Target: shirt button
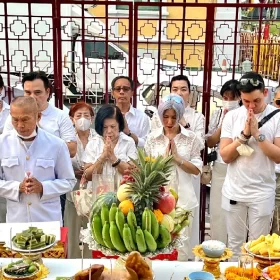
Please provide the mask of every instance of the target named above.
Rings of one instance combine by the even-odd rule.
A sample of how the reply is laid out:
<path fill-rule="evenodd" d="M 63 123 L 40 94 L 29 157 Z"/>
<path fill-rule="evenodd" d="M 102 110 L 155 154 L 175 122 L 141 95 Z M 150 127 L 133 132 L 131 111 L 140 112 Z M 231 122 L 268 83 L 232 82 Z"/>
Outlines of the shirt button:
<path fill-rule="evenodd" d="M 30 158 L 30 156 L 26 156 L 26 160 L 29 160 Z"/>

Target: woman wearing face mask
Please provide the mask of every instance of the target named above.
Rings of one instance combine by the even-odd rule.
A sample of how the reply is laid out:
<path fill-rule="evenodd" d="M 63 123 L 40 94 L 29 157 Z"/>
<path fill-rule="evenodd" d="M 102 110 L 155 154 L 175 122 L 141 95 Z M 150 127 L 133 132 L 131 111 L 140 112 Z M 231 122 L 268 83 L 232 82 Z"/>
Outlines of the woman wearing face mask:
<path fill-rule="evenodd" d="M 158 114 L 163 127 L 154 130 L 149 134 L 144 147 L 146 153 L 154 157 L 161 155 L 172 154 L 173 156 L 173 169 L 169 179 L 170 179 L 170 186 L 173 186 L 178 193 L 179 199 L 177 203 L 178 205 L 186 210 L 191 210 L 193 217 L 198 209 L 198 202 L 194 188 L 195 186 L 192 181 L 192 176 L 196 176 L 201 173 L 202 163 L 200 152 L 201 143 L 195 133 L 186 129 L 179 123 L 185 111 L 185 107 L 184 100 L 179 95 L 171 94 L 162 99 L 162 103 L 158 106 Z M 179 249 L 179 254 L 178 259 L 181 261 L 187 261 L 189 257 L 189 240 L 185 242 L 184 247 Z M 192 231 L 192 218 L 191 216 L 189 226 L 186 230 L 189 237 Z"/>
<path fill-rule="evenodd" d="M 77 152 L 75 156 L 71 159 L 77 180 L 76 185 L 73 190 L 77 190 L 80 184 L 80 180 L 83 174 L 84 165 L 83 167 L 82 157 L 87 144 L 93 137 L 96 134 L 94 129 L 91 128 L 92 123 L 94 118 L 94 112 L 91 106 L 84 102 L 79 102 L 70 107 L 69 115 L 72 121 L 76 131 L 77 148 Z M 64 217 L 65 226 L 68 227 L 68 258 L 81 258 L 81 251 L 79 247 L 80 233 L 81 227 L 85 228 L 87 224 L 87 218 L 78 216 L 73 202 L 70 193 L 67 193 L 66 198 L 65 214 Z M 89 249 L 85 245 L 84 252 L 84 257 L 91 258 L 91 253 Z"/>
<path fill-rule="evenodd" d="M 215 240 L 219 240 L 227 244 L 227 236 L 226 227 L 223 214 L 223 211 L 221 207 L 221 195 L 222 188 L 226 174 L 227 169 L 227 165 L 223 161 L 220 155 L 219 148 L 219 144 L 220 140 L 222 123 L 225 115 L 228 111 L 236 109 L 240 106 L 240 93 L 237 88 L 238 82 L 237 80 L 228 80 L 222 87 L 220 93 L 222 97 L 223 103 L 223 108 L 215 110 L 211 116 L 207 134 L 206 137 L 207 144 L 209 148 L 215 148 L 216 153 L 217 157 L 213 164 L 210 197 L 210 215 L 211 235 L 211 239 Z"/>

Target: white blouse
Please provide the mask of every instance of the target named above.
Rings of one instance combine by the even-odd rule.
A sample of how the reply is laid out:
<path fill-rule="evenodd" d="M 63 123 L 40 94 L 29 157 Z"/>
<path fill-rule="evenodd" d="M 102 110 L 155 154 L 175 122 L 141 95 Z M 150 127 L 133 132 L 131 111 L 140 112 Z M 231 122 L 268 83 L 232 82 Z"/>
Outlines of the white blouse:
<path fill-rule="evenodd" d="M 137 151 L 134 140 L 122 132 L 120 132 L 118 141 L 114 149 L 115 156 L 123 161 L 127 162 L 130 161 L 130 158 L 137 159 Z M 101 155 L 103 151 L 104 145 L 103 137 L 97 134 L 88 142 L 82 159 L 84 163 L 95 163 L 96 161 Z M 114 176 L 116 168 L 112 167 L 112 164 L 106 161 L 103 167 L 103 175 L 110 175 Z"/>
<path fill-rule="evenodd" d="M 192 180 L 193 175 L 182 170 L 181 168 L 174 164 L 174 168 L 170 177 L 170 184 L 178 193 L 179 198 L 178 203 L 181 207 L 187 209 L 187 210 L 192 209 L 198 206 L 198 201 L 196 197 Z M 202 161 L 200 156 L 200 152 L 201 144 L 197 137 L 195 133 L 180 126 L 181 131 L 174 139 L 176 146 L 178 154 L 185 160 L 191 163 L 197 167 L 201 173 L 202 167 Z M 151 155 L 152 157 L 156 157 L 160 155 L 164 155 L 167 147 L 169 143 L 169 139 L 164 135 L 163 127 L 159 129 L 155 130 L 149 134 L 144 148 L 147 154 Z"/>

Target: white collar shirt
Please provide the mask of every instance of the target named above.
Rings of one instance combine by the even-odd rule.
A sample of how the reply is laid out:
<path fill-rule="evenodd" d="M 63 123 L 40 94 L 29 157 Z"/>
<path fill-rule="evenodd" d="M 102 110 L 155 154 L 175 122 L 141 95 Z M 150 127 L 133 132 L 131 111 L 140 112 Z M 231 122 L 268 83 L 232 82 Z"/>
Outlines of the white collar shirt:
<path fill-rule="evenodd" d="M 24 143 L 17 135 L 15 130 L 5 133 L 0 136 L 0 196 L 7 198 L 7 222 L 13 222 L 18 223 L 27 222 L 62 221 L 60 199 L 60 195 L 71 191 L 75 185 L 76 181 L 68 149 L 64 141 L 38 128 L 38 133 L 29 148 Z M 23 193 L 19 193 L 19 186 L 29 172 L 35 178 L 43 184 L 43 191 L 42 195 L 36 194 L 27 195 Z"/>
<path fill-rule="evenodd" d="M 186 122 L 189 126 L 188 130 L 190 130 L 194 132 L 197 136 L 197 137 L 200 142 L 200 150 L 204 149 L 205 145 L 205 118 L 202 113 L 198 112 L 192 108 L 188 105 L 185 109 L 185 111 L 183 117 Z M 162 127 L 162 124 L 159 116 L 157 110 L 153 115 L 151 122 L 151 127 L 152 131 L 155 129 Z"/>
<path fill-rule="evenodd" d="M 138 137 L 138 146 L 140 147 L 144 147 L 145 142 L 148 134 L 149 134 L 150 130 L 150 121 L 148 116 L 143 112 L 135 108 L 131 105 L 129 110 L 125 115 L 125 116 L 130 132 L 134 134 Z"/>
<path fill-rule="evenodd" d="M 258 145 L 257 141 L 252 136 L 247 144 L 255 150 L 249 157 L 245 156 L 238 156 L 236 160 L 228 164 L 227 172 L 222 191 L 223 195 L 229 199 L 243 202 L 262 201 L 275 195 L 276 182 L 275 181 L 275 163 L 265 155 Z M 244 127 L 245 122 L 247 118 L 247 110 L 244 105 L 241 107 L 227 113 L 223 121 L 222 127 L 221 138 L 229 138 L 233 140 L 239 136 Z M 275 115 L 260 128 L 260 132 L 265 135 L 266 139 L 273 144 L 274 138 L 280 137 L 280 113 Z M 259 123 L 263 118 L 276 109 L 275 106 L 267 105 L 265 110 L 260 114 L 255 115 Z"/>
<path fill-rule="evenodd" d="M 75 130 L 72 122 L 70 118 L 66 113 L 50 104 L 48 104 L 48 106 L 45 110 L 41 112 L 42 114 L 41 118 L 39 122 L 39 127 L 48 132 L 60 138 L 66 142 L 76 141 L 75 132 Z M 11 116 L 9 116 L 6 121 L 4 128 L 4 132 L 6 131 L 13 130 L 13 124 L 12 126 Z"/>
<path fill-rule="evenodd" d="M 3 103 L 1 112 L 0 113 L 0 135 L 3 131 L 6 120 L 8 117 L 10 113 L 10 107 L 3 99 L 2 101 Z"/>
<path fill-rule="evenodd" d="M 130 158 L 137 159 L 137 150 L 133 139 L 122 132 L 120 132 L 118 141 L 114 149 L 115 156 L 122 161 L 129 162 Z M 90 163 L 94 164 L 101 155 L 103 151 L 104 145 L 103 137 L 97 134 L 95 134 L 93 138 L 89 141 L 87 145 L 82 159 L 84 163 Z M 103 174 L 105 175 L 114 176 L 116 168 L 112 167 L 112 162 L 106 161 L 103 166 Z"/>
<path fill-rule="evenodd" d="M 176 165 L 174 165 L 173 168 L 172 173 L 170 176 L 170 181 L 169 186 L 173 187 L 178 193 L 179 200 L 178 201 L 178 205 L 185 209 L 189 210 L 194 208 L 198 206 L 198 201 L 194 190 L 194 186 L 192 182 L 192 177 L 193 175 L 186 172 Z M 195 133 L 189 130 L 184 129 L 181 125 L 181 132 L 175 136 L 174 140 L 178 153 L 182 159 L 191 163 L 197 167 L 201 173 L 202 165 L 202 161 L 200 155 L 200 143 Z M 169 140 L 164 134 L 163 128 L 160 128 L 153 131 L 149 134 L 144 148 L 146 153 L 152 157 L 156 157 L 160 155 L 164 155 L 167 147 L 169 143 Z"/>

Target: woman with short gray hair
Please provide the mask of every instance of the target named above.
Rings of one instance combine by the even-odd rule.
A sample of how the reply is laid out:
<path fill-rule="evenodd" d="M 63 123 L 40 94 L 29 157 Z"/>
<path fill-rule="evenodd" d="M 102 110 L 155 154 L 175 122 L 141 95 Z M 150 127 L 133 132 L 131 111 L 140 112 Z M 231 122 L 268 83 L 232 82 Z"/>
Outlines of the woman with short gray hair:
<path fill-rule="evenodd" d="M 192 175 L 198 175 L 201 173 L 202 165 L 202 161 L 200 155 L 200 143 L 195 133 L 189 130 L 187 130 L 178 123 L 184 113 L 185 107 L 183 99 L 177 95 L 171 94 L 163 98 L 158 108 L 158 113 L 162 123 L 163 127 L 153 131 L 149 134 L 144 148 L 147 154 L 148 154 L 152 157 L 156 157 L 160 155 L 173 155 L 173 169 L 170 178 L 169 186 L 172 186 L 178 194 L 179 198 L 177 204 L 185 210 L 191 210 L 194 214 L 197 210 L 198 202 L 192 182 Z M 188 242 L 186 242 L 184 248 L 179 249 L 179 260 L 185 261 L 188 260 Z M 190 216 L 190 221 L 191 221 L 186 233 L 189 235 L 192 227 L 192 219 Z"/>

